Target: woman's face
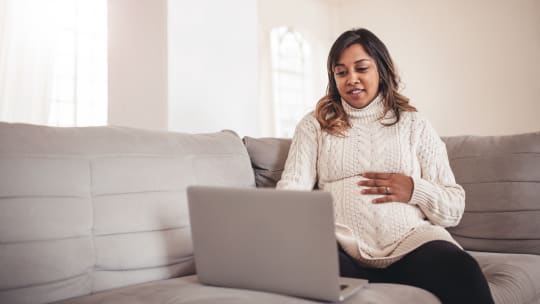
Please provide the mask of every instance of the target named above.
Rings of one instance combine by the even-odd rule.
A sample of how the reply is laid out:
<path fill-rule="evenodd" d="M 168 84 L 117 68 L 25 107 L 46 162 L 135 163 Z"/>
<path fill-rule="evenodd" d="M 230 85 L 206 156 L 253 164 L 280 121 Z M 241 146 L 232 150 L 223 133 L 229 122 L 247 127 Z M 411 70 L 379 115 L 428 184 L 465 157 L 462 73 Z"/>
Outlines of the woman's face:
<path fill-rule="evenodd" d="M 356 43 L 345 49 L 340 56 L 338 61 L 334 68 L 333 73 L 339 94 L 350 106 L 357 108 L 362 108 L 366 106 L 374 100 L 378 94 L 379 90 L 379 75 L 377 66 L 375 60 L 367 54 L 361 44 Z"/>

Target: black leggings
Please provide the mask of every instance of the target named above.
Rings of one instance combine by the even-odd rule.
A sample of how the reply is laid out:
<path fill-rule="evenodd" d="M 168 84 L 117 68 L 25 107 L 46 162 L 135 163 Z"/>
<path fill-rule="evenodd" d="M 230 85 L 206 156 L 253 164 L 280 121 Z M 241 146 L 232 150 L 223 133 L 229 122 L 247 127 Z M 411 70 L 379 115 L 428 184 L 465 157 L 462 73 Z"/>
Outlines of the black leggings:
<path fill-rule="evenodd" d="M 444 304 L 459 303 L 494 303 L 487 281 L 476 260 L 469 254 L 450 242 L 444 241 L 431 241 L 419 247 L 385 269 L 366 268 L 359 265 L 339 247 L 339 253 L 340 275 L 344 277 L 350 277 L 367 279 L 371 282 L 388 283 L 395 283 L 415 286 L 429 291 L 438 297 Z"/>

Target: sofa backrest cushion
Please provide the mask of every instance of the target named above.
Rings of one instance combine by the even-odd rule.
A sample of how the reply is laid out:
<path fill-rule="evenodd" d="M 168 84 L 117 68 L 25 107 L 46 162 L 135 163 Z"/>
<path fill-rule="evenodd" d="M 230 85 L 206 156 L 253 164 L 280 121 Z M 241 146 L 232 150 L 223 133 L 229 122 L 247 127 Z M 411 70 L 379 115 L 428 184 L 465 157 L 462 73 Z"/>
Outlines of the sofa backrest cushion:
<path fill-rule="evenodd" d="M 465 249 L 483 251 L 527 253 L 540 254 L 540 230 L 536 227 L 540 220 L 540 132 L 533 133 L 504 136 L 464 136 L 442 137 L 446 144 L 451 166 L 455 175 L 457 182 L 463 186 L 466 192 L 466 209 L 462 220 L 458 226 L 448 229 Z M 290 139 L 261 138 L 257 139 L 245 137 L 244 142 L 248 148 L 258 187 L 274 187 L 279 180 L 287 157 L 285 152 L 290 147 Z"/>
<path fill-rule="evenodd" d="M 537 226 L 540 221 L 540 132 L 535 133 L 501 136 L 459 136 L 442 138 L 446 144 L 451 166 L 458 182 L 466 190 L 466 206 L 465 213 L 459 225 L 449 229 L 456 240 L 465 248 L 471 250 L 501 252 L 526 253 L 540 254 L 540 231 Z"/>
<path fill-rule="evenodd" d="M 291 142 L 291 140 L 286 138 L 254 138 L 245 136 L 243 140 L 249 154 L 254 172 L 256 185 L 258 187 L 275 187 L 277 182 L 280 180 L 283 170 L 284 164 L 288 154 Z"/>
<path fill-rule="evenodd" d="M 117 127 L 57 128 L 20 124 L 0 123 L 0 303 L 45 303 L 117 287 L 194 273 L 191 237 L 185 191 L 187 186 L 196 184 L 240 186 L 254 186 L 254 178 L 247 152 L 240 138 L 230 131 L 199 135 L 149 131 Z"/>

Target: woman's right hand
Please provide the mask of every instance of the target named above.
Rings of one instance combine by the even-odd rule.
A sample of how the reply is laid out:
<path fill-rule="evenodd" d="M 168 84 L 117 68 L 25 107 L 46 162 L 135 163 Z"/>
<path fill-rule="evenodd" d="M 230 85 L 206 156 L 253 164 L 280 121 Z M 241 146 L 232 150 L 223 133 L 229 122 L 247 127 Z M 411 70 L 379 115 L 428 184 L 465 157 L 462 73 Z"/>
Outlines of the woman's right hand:
<path fill-rule="evenodd" d="M 411 199 L 414 188 L 414 183 L 411 177 L 403 174 L 397 173 L 368 172 L 360 175 L 367 179 L 356 183 L 360 186 L 369 187 L 362 190 L 361 194 L 370 194 L 375 195 L 379 194 L 384 196 L 373 199 L 371 203 L 399 202 L 408 203 Z"/>

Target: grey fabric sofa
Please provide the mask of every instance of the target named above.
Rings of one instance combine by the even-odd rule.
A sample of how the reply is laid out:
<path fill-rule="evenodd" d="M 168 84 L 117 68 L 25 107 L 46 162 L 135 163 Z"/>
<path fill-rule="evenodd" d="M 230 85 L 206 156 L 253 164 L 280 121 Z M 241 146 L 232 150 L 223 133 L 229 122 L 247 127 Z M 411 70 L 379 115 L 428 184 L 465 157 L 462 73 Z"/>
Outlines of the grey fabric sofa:
<path fill-rule="evenodd" d="M 185 191 L 188 185 L 196 184 L 253 187 L 280 177 L 289 140 L 245 138 L 245 144 L 234 132 L 226 131 L 209 134 L 188 134 L 150 131 L 116 127 L 70 128 L 55 128 L 22 124 L 0 123 L 0 303 L 201 303 L 316 303 L 308 300 L 261 292 L 205 286 L 198 282 L 194 266 Z M 498 303 L 539 303 L 540 261 L 539 233 L 534 230 L 539 217 L 540 133 L 498 138 L 448 138 L 449 153 L 463 160 L 455 169 L 458 180 L 463 180 L 469 195 L 467 213 L 462 224 L 452 231 L 467 249 L 478 251 L 497 251 L 506 253 L 473 252 L 486 272 Z M 369 284 L 345 303 L 439 303 L 429 292 L 409 286 L 389 284 Z M 506 191 L 499 192 L 497 183 L 492 188 L 483 184 L 495 181 L 504 184 Z M 497 180 L 490 179 L 493 173 L 506 173 L 516 171 Z M 490 198 L 484 197 L 482 188 L 493 194 Z M 467 170 L 485 172 L 478 175 L 468 174 Z M 489 159 L 485 164 L 478 160 Z"/>

